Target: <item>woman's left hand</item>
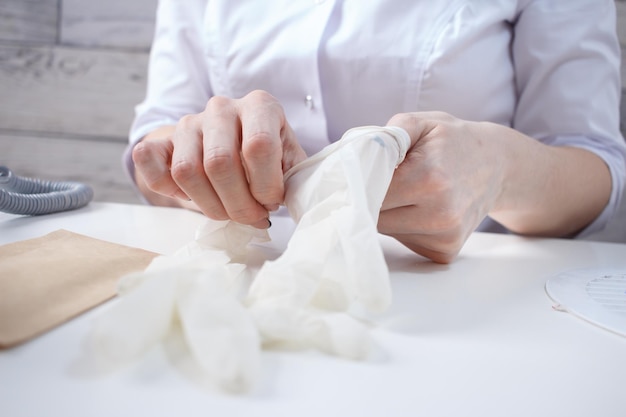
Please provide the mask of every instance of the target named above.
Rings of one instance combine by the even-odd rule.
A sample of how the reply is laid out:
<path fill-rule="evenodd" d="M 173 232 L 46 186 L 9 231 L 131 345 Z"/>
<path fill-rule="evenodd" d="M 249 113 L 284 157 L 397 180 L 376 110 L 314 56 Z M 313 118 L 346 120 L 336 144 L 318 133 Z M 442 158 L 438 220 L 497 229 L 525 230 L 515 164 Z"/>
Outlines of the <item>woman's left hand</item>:
<path fill-rule="evenodd" d="M 548 146 L 509 127 L 492 123 L 464 121 L 440 112 L 398 114 L 390 119 L 388 125 L 403 127 L 411 136 L 411 146 L 404 160 L 396 170 L 381 209 L 378 226 L 380 232 L 394 237 L 410 249 L 439 263 L 449 263 L 454 259 L 470 235 L 487 215 L 514 232 L 527 235 L 560 237 L 574 235 L 596 218 L 608 203 L 611 192 L 611 177 L 605 162 L 594 154 L 581 148 Z"/>
<path fill-rule="evenodd" d="M 456 256 L 466 240 L 492 208 L 499 194 L 503 168 L 497 155 L 498 149 L 486 143 L 482 123 L 462 121 L 443 112 L 399 114 L 393 117 L 387 125 L 403 127 L 410 134 L 412 144 L 403 163 L 396 170 L 381 210 L 378 226 L 380 232 L 392 236 L 414 251 L 439 263 L 448 263 Z"/>

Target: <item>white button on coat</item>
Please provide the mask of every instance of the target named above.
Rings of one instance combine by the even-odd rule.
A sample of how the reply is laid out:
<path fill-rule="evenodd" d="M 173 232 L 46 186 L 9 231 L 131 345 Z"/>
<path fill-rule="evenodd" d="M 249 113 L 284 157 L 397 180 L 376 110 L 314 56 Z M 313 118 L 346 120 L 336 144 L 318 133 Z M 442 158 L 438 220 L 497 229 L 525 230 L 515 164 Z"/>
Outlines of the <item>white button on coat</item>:
<path fill-rule="evenodd" d="M 313 99 L 311 95 L 306 95 L 304 101 L 307 108 L 307 109 L 312 110 L 314 107 L 314 103 Z"/>

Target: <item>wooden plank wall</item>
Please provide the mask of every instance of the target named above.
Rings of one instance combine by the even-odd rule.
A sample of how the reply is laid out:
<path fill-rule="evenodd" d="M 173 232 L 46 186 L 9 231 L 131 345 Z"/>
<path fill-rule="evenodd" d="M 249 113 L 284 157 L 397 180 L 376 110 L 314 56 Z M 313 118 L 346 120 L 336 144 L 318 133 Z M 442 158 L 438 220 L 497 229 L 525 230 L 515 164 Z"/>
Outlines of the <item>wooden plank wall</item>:
<path fill-rule="evenodd" d="M 5 97 L 0 103 L 0 130 L 63 135 L 75 135 L 124 140 L 132 117 L 133 106 L 141 100 L 144 93 L 147 56 L 152 35 L 156 0 L 106 0 L 4 0 L 0 5 L 0 89 Z"/>
<path fill-rule="evenodd" d="M 154 27 L 154 16 L 157 0 L 0 0 L 0 160 L 0 165 L 7 165 L 20 175 L 52 179 L 69 179 L 87 182 L 95 187 L 95 200 L 138 203 L 139 200 L 122 172 L 120 160 L 133 114 L 133 108 L 144 97 L 148 54 Z M 626 242 L 626 198 L 620 215 L 598 239 Z M 616 0 L 618 15 L 618 29 L 623 51 L 626 57 L 626 0 Z M 622 130 L 626 133 L 626 106 L 622 105 Z M 626 81 L 626 66 L 622 65 L 622 79 Z"/>
<path fill-rule="evenodd" d="M 144 97 L 148 54 L 154 28 L 154 17 L 157 0 L 1 0 L 0 5 L 0 120 L 0 163 L 8 166 L 20 175 L 56 179 L 72 179 L 93 184 L 96 194 L 95 199 L 101 201 L 140 202 L 122 172 L 120 158 L 125 145 L 134 107 Z"/>

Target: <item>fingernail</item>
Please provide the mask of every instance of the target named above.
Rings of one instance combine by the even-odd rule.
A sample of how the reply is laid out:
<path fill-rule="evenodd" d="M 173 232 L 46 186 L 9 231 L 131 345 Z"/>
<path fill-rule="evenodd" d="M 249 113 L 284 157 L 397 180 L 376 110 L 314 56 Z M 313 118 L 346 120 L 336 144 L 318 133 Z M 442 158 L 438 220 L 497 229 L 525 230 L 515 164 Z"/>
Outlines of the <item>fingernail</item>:
<path fill-rule="evenodd" d="M 267 219 L 263 219 L 252 225 L 254 227 L 260 229 L 267 229 L 271 227 L 273 225 L 272 224 L 269 218 L 265 218 Z"/>

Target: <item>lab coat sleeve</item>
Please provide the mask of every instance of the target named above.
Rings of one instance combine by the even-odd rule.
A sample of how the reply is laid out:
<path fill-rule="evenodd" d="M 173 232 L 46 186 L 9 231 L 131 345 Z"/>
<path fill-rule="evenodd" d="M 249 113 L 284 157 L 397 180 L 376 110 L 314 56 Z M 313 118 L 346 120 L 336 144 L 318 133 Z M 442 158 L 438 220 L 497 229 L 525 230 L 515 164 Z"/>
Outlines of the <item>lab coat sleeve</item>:
<path fill-rule="evenodd" d="M 156 26 L 149 61 L 147 88 L 145 99 L 135 109 L 135 116 L 129 133 L 129 144 L 124 153 L 123 162 L 129 176 L 134 180 L 134 167 L 131 156 L 134 145 L 145 135 L 159 127 L 176 124 L 182 116 L 199 112 L 203 110 L 211 94 L 210 84 L 203 46 L 202 30 L 207 0 L 159 0 L 156 16 Z"/>
<path fill-rule="evenodd" d="M 612 179 L 612 191 L 610 201 L 596 220 L 580 233 L 579 237 L 601 230 L 616 211 L 620 201 L 625 180 L 626 145 L 619 129 L 620 74 L 620 49 L 616 31 L 615 5 L 612 0 L 528 0 L 521 3 L 514 26 L 514 39 L 511 50 L 515 66 L 518 101 L 513 127 L 547 144 L 558 146 L 573 146 L 583 148 L 598 155 L 609 167 Z"/>

